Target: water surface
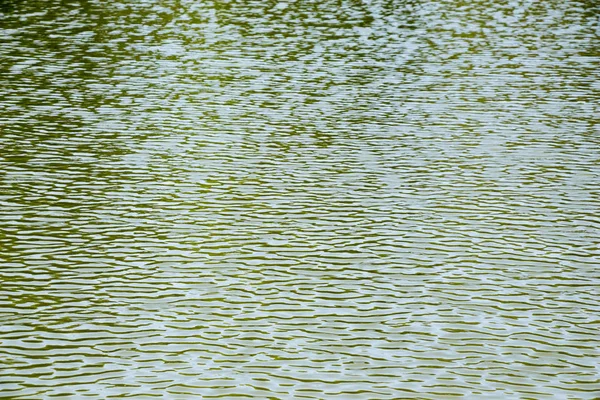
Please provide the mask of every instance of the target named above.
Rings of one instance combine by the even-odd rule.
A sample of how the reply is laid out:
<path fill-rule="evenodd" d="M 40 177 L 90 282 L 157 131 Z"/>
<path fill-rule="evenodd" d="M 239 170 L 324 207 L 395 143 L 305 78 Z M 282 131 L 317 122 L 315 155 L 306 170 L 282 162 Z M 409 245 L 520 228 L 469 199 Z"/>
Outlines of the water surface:
<path fill-rule="evenodd" d="M 600 217 L 600 6 L 593 0 L 504 1 L 414 0 L 308 0 L 303 2 L 159 0 L 135 1 L 0 0 L 0 397 L 15 399 L 64 398 L 107 398 L 436 399 L 462 397 L 473 399 L 592 399 L 600 396 Z"/>

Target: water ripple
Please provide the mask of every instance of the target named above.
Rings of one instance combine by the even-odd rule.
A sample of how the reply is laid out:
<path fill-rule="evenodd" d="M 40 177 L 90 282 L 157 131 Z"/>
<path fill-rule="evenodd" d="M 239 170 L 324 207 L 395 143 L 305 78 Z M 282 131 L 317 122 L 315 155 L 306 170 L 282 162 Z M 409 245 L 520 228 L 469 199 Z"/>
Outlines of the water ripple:
<path fill-rule="evenodd" d="M 600 393 L 599 291 L 600 181 L 598 5 L 592 0 L 484 2 L 390 0 L 297 2 L 156 0 L 133 2 L 0 1 L 0 394 L 4 398 L 253 398 L 284 399 L 597 398 Z"/>

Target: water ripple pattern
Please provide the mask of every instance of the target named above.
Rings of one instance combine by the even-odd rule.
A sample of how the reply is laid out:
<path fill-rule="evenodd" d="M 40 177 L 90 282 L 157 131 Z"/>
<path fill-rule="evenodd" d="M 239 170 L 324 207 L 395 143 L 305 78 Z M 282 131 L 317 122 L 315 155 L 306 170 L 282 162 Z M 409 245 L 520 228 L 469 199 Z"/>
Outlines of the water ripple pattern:
<path fill-rule="evenodd" d="M 0 0 L 0 397 L 9 399 L 94 398 L 234 399 L 592 399 L 600 397 L 600 4 L 594 0 L 300 0 L 114 0 Z"/>

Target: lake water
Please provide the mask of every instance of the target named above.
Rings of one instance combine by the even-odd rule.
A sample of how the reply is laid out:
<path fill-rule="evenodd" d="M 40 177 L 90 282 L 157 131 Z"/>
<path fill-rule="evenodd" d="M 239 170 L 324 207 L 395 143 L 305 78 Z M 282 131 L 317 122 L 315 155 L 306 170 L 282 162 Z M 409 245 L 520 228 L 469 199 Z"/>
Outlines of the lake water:
<path fill-rule="evenodd" d="M 600 3 L 593 0 L 364 0 L 248 1 L 172 0 L 0 0 L 0 397 L 14 399 L 84 398 L 429 399 L 591 399 L 600 397 Z"/>

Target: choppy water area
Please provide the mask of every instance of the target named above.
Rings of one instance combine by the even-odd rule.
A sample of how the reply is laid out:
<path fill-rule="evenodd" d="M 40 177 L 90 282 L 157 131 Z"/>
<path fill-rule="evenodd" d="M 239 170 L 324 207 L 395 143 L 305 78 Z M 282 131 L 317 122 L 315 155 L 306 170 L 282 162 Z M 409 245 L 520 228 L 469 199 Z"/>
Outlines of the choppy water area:
<path fill-rule="evenodd" d="M 592 0 L 540 1 L 326 0 L 293 2 L 176 0 L 118 1 L 1 0 L 0 13 L 0 397 L 17 399 L 62 398 L 106 398 L 435 399 L 461 397 L 473 399 L 591 399 L 600 396 L 600 126 L 600 5 Z"/>

